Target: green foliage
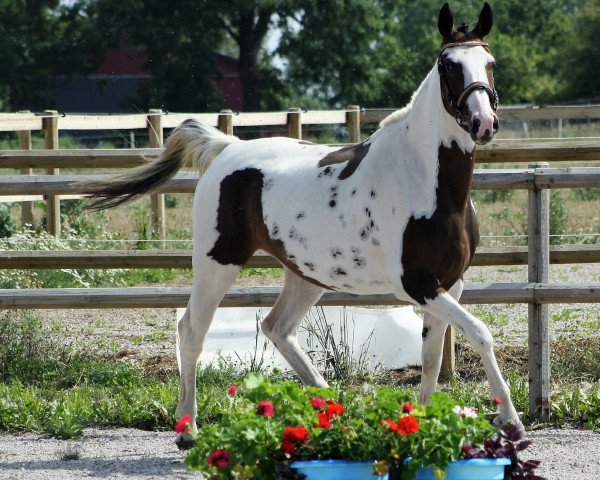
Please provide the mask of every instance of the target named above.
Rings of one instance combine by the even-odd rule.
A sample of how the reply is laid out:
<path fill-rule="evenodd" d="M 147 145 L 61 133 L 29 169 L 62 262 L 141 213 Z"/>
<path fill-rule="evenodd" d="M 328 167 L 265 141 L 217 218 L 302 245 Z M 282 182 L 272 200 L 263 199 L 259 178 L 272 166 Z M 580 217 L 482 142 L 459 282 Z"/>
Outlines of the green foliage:
<path fill-rule="evenodd" d="M 10 204 L 4 203 L 0 203 L 0 238 L 9 237 L 16 231 L 16 226 L 11 216 L 10 211 Z"/>
<path fill-rule="evenodd" d="M 492 203 L 503 202 L 507 202 L 512 198 L 513 194 L 513 190 L 475 190 L 471 192 L 471 196 L 474 202 L 478 203 L 478 202 L 486 204 Z"/>
<path fill-rule="evenodd" d="M 565 243 L 564 237 L 560 237 L 566 233 L 567 216 L 562 195 L 560 191 L 556 190 L 552 190 L 550 195 L 549 216 L 549 224 L 550 244 L 555 245 Z"/>
<path fill-rule="evenodd" d="M 600 200 L 600 188 L 577 188 L 573 189 L 574 195 L 576 199 L 584 201 L 593 201 Z"/>
<path fill-rule="evenodd" d="M 0 110 L 16 111 L 26 108 L 32 109 L 49 108 L 49 103 L 41 93 L 52 77 L 58 74 L 74 76 L 91 71 L 101 61 L 102 49 L 98 47 L 99 36 L 93 29 L 85 13 L 87 1 L 71 2 L 60 2 L 56 0 L 30 0 L 26 2 L 9 0 L 0 0 L 0 61 L 3 73 L 0 79 Z"/>
<path fill-rule="evenodd" d="M 0 288 L 60 288 L 77 287 L 118 286 L 124 284 L 123 276 L 125 272 L 121 269 L 110 269 L 106 270 L 98 269 L 62 269 L 58 270 L 50 269 L 35 269 L 31 270 L 0 270 Z M 62 238 L 58 239 L 42 231 L 35 231 L 28 227 L 0 243 L 0 250 L 15 251 L 24 250 L 28 251 L 71 250 L 85 250 L 89 249 L 89 244 L 83 240 L 72 230 L 68 226 L 63 229 Z M 111 240 L 111 236 L 103 233 L 100 239 Z M 103 247 L 112 248 L 112 244 L 108 243 Z M 101 241 L 96 245 L 102 247 Z M 83 228 L 83 223 L 78 225 Z M 96 229 L 91 225 L 89 228 Z"/>

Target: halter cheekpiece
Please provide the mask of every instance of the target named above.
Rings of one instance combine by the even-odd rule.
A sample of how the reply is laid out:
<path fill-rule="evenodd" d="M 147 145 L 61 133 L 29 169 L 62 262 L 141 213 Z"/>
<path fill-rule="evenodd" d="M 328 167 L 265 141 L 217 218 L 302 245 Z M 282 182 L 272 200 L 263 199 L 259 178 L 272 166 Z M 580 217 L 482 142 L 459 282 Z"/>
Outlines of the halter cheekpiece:
<path fill-rule="evenodd" d="M 463 128 L 468 130 L 468 119 L 464 118 L 464 108 L 468 97 L 473 91 L 482 90 L 488 94 L 492 110 L 496 113 L 499 103 L 499 98 L 496 89 L 492 89 L 489 85 L 483 82 L 474 82 L 468 85 L 457 98 L 452 92 L 449 85 L 444 66 L 442 55 L 448 48 L 457 47 L 469 47 L 482 46 L 489 52 L 489 43 L 480 41 L 471 41 L 467 42 L 458 42 L 445 44 L 441 48 L 438 57 L 438 70 L 441 80 L 445 85 L 448 92 L 448 102 L 454 111 L 454 116 L 458 124 Z"/>

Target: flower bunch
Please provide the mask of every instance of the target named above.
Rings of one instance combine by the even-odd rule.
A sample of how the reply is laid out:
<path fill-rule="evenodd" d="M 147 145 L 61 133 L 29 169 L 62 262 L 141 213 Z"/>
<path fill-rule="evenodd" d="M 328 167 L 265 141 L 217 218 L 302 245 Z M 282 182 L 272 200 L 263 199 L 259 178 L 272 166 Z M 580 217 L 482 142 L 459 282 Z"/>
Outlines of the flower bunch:
<path fill-rule="evenodd" d="M 497 429 L 476 409 L 457 405 L 454 400 L 442 393 L 434 394 L 428 407 L 415 403 L 410 393 L 383 387 L 374 388 L 366 392 L 357 390 L 319 389 L 300 386 L 292 382 L 272 383 L 262 376 L 250 374 L 241 385 L 222 394 L 230 400 L 222 403 L 224 411 L 218 413 L 219 423 L 204 425 L 198 433 L 196 446 L 188 452 L 185 462 L 191 469 L 200 470 L 208 480 L 240 479 L 275 480 L 299 478 L 290 466 L 297 460 L 343 459 L 353 461 L 373 461 L 374 474 L 381 475 L 390 472 L 390 478 L 412 479 L 420 466 L 431 467 L 441 475 L 450 461 L 477 456 L 497 455 L 503 449 L 521 472 L 536 466 L 530 463 L 519 465 L 516 452 L 525 447 L 526 442 L 514 440 L 510 448 L 508 438 L 517 439 L 517 433 L 494 440 Z M 189 431 L 189 417 L 178 422 L 178 431 Z M 419 461 L 405 463 L 409 456 Z"/>

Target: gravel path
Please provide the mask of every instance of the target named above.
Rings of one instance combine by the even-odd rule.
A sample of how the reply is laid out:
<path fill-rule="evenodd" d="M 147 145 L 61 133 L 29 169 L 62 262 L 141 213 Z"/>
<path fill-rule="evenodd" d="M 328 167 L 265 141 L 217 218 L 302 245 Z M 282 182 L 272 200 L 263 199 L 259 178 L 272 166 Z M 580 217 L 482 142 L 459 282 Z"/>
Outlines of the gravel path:
<path fill-rule="evenodd" d="M 30 433 L 19 435 L 0 433 L 0 480 L 65 480 L 87 478 L 142 480 L 165 478 L 182 479 L 202 479 L 201 475 L 187 472 L 182 462 L 184 455 L 174 448 L 172 432 L 150 432 L 127 429 L 102 430 L 86 429 L 82 438 L 78 440 L 57 440 Z M 538 473 L 550 480 L 597 480 L 600 476 L 600 433 L 571 429 L 546 429 L 529 433 L 534 442 L 527 457 L 543 461 Z"/>

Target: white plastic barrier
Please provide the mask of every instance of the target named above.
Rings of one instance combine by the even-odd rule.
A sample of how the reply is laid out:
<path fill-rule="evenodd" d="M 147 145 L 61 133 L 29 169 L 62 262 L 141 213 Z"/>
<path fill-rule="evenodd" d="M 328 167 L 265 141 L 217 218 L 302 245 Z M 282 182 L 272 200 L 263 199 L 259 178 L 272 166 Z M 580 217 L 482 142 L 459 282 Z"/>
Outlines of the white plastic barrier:
<path fill-rule="evenodd" d="M 340 348 L 343 344 L 349 345 L 347 351 L 356 364 L 360 363 L 371 370 L 378 368 L 395 369 L 421 364 L 421 345 L 422 319 L 416 315 L 412 307 L 381 309 L 372 309 L 348 307 L 318 307 L 312 309 L 303 321 L 299 331 L 299 342 L 305 352 L 309 352 L 317 363 L 324 358 L 323 348 L 318 339 L 326 336 L 323 332 L 328 331 L 333 342 Z M 223 360 L 232 362 L 240 371 L 252 364 L 260 364 L 262 369 L 289 368 L 288 364 L 276 350 L 271 342 L 266 340 L 259 327 L 261 321 L 269 313 L 270 308 L 218 308 L 204 345 L 200 360 L 201 365 L 215 364 Z M 310 336 L 308 330 L 316 330 L 322 334 Z M 185 309 L 177 309 L 178 320 L 183 314 Z M 316 365 L 321 371 L 324 365 Z"/>

